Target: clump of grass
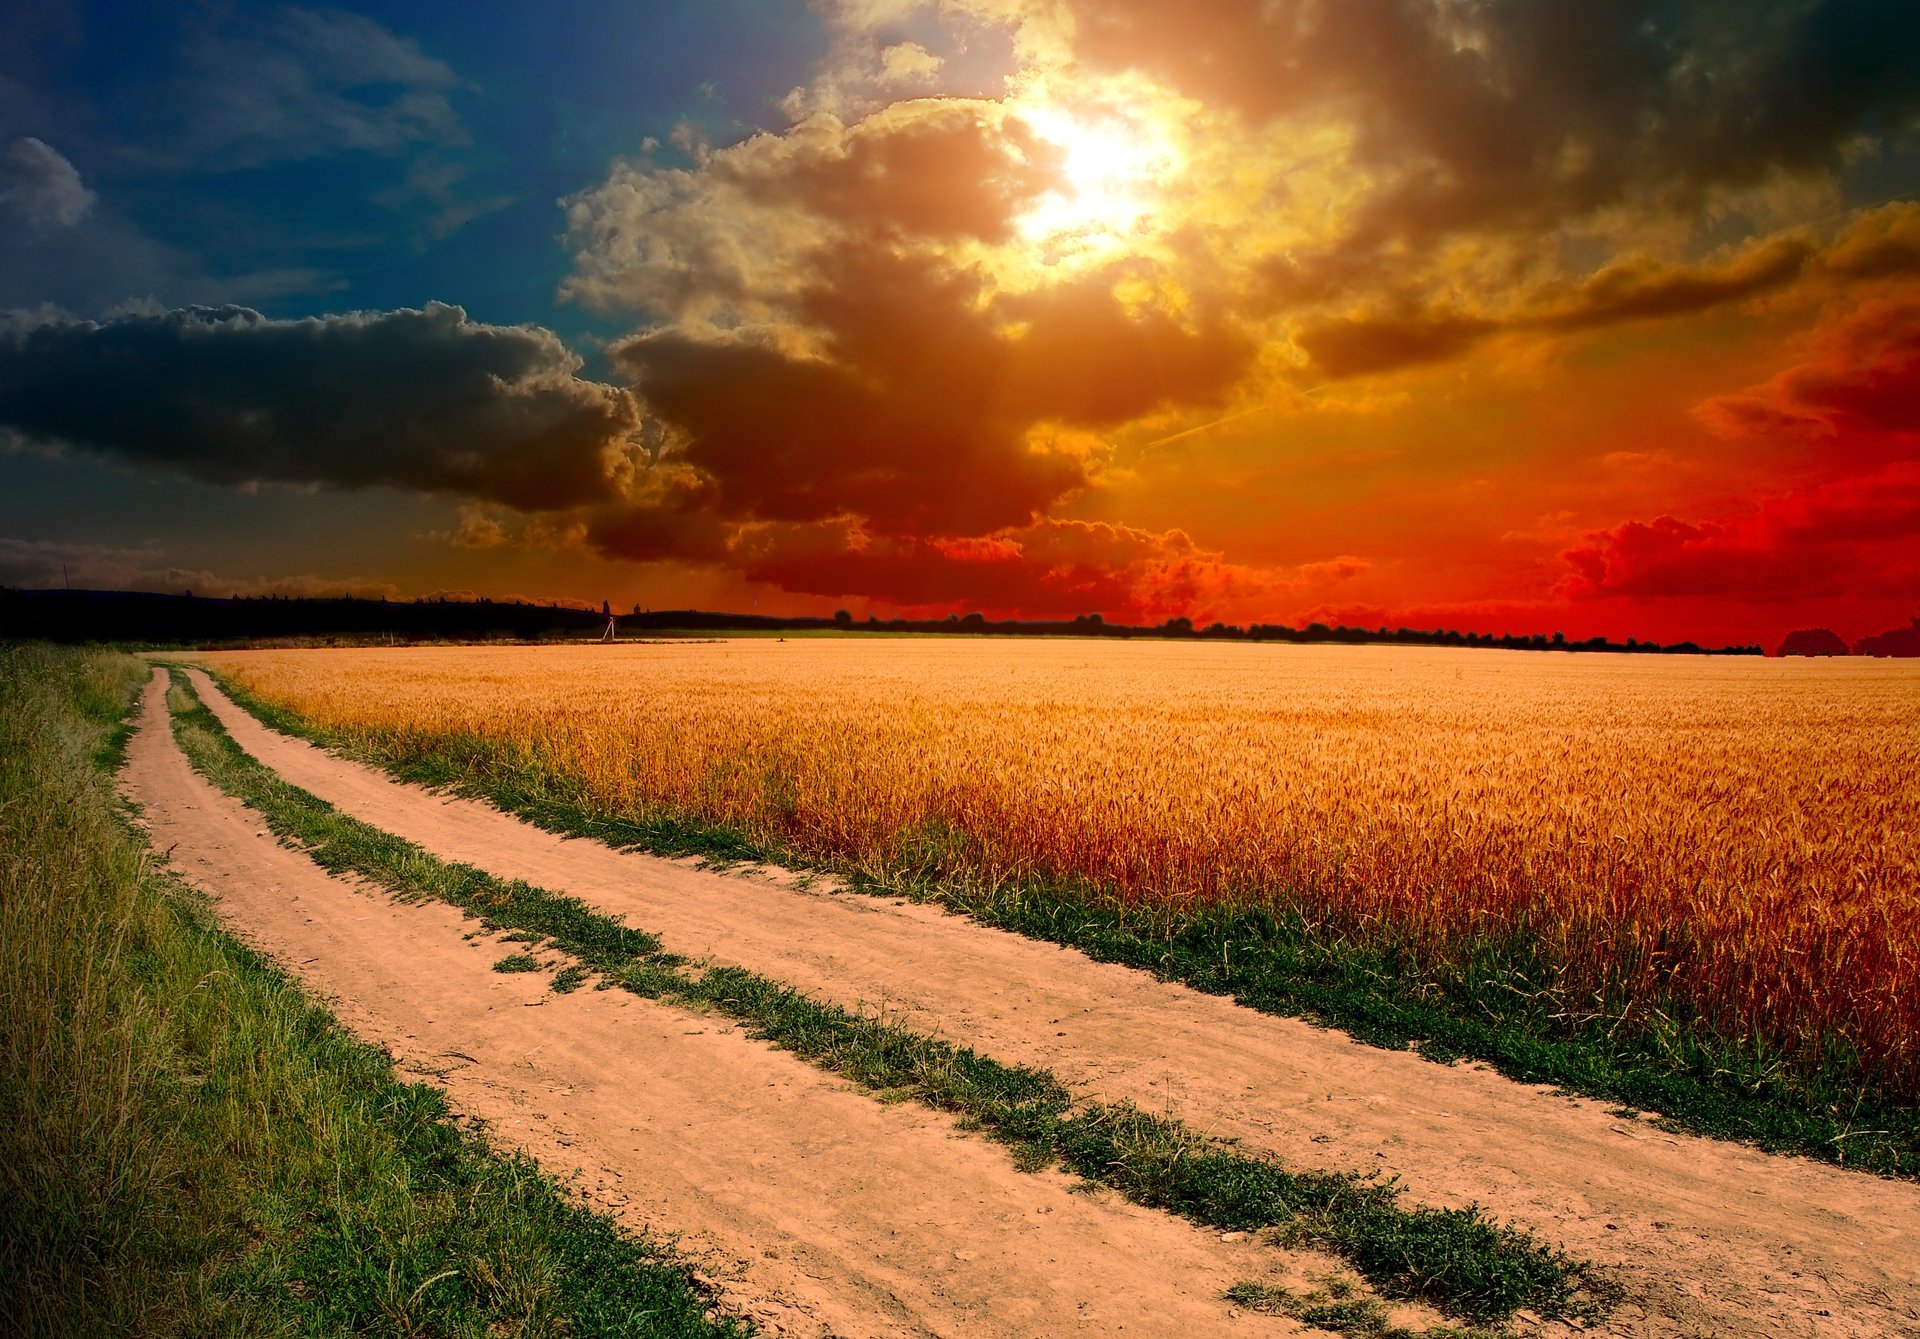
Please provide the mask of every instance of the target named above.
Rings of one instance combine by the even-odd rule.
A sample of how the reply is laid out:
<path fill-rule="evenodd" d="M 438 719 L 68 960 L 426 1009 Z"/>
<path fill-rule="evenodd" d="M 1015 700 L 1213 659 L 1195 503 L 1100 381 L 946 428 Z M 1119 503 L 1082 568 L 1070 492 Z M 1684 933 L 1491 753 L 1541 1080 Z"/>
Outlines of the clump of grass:
<path fill-rule="evenodd" d="M 218 930 L 200 899 L 152 865 L 144 843 L 122 818 L 103 768 L 119 761 L 127 704 L 148 668 L 126 655 L 0 645 L 0 991 L 0 1290 L 8 1333 L 182 1336 L 359 1333 L 483 1336 L 741 1335 L 744 1326 L 709 1314 L 713 1303 L 669 1254 L 572 1205 L 527 1162 L 491 1153 L 481 1139 L 456 1128 L 433 1089 L 399 1082 L 385 1053 L 358 1043 L 270 966 Z"/>
<path fill-rule="evenodd" d="M 533 972 L 539 970 L 540 962 L 529 955 L 517 953 L 501 958 L 493 964 L 493 971 L 508 974 Z"/>
<path fill-rule="evenodd" d="M 1224 1300 L 1259 1314 L 1288 1316 L 1314 1328 L 1356 1339 L 1497 1339 L 1499 1332 L 1476 1326 L 1464 1328 L 1448 1325 L 1412 1330 L 1392 1323 L 1388 1311 L 1378 1300 L 1360 1294 L 1350 1280 L 1336 1278 L 1327 1279 L 1324 1288 L 1298 1294 L 1280 1286 L 1248 1281 L 1233 1285 L 1222 1294 Z"/>
<path fill-rule="evenodd" d="M 1030 1170 L 1057 1163 L 1140 1202 L 1213 1227 L 1286 1228 L 1293 1237 L 1343 1254 L 1385 1295 L 1421 1298 L 1455 1315 L 1476 1319 L 1504 1318 L 1523 1306 L 1548 1316 L 1596 1315 L 1611 1302 L 1611 1286 L 1595 1272 L 1517 1229 L 1492 1223 L 1476 1210 L 1443 1211 L 1404 1206 L 1396 1186 L 1347 1174 L 1298 1173 L 1129 1106 L 1077 1106 L 1067 1086 L 1046 1070 L 1004 1064 L 966 1048 L 842 1009 L 736 966 L 692 966 L 661 948 L 657 939 L 596 913 L 578 900 L 437 859 L 412 843 L 358 821 L 281 779 L 237 745 L 181 678 L 173 698 L 175 733 L 196 768 L 258 810 L 275 832 L 300 844 L 325 868 L 364 875 L 402 897 L 438 897 L 500 929 L 537 929 L 550 945 L 635 994 L 725 1014 L 808 1061 L 888 1096 L 910 1095 L 1011 1146 L 1018 1164 Z"/>
<path fill-rule="evenodd" d="M 580 964 L 574 964 L 564 967 L 553 976 L 549 989 L 555 994 L 565 994 L 573 992 L 590 979 L 592 974 L 590 969 Z"/>

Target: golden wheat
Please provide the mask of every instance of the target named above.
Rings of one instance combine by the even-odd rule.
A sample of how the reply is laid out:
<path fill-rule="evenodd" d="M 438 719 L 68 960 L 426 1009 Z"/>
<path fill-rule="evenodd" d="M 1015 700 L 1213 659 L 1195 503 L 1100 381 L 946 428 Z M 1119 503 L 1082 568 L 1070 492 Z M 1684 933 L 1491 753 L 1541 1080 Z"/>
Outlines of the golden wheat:
<path fill-rule="evenodd" d="M 617 815 L 674 813 L 881 871 L 933 853 L 974 878 L 1057 877 L 1158 904 L 1222 898 L 1284 903 L 1349 934 L 1381 933 L 1437 951 L 1484 936 L 1527 935 L 1556 965 L 1568 987 L 1629 1001 L 1681 998 L 1726 1032 L 1801 1048 L 1841 1042 L 1882 1077 L 1909 1084 L 1920 1064 L 1920 668 L 1882 661 L 1799 662 L 1375 648 L 945 639 L 746 640 L 637 646 L 237 652 L 208 657 L 247 688 L 328 728 L 404 754 L 439 751 L 455 736 L 477 741 L 496 765 L 556 772 Z"/>

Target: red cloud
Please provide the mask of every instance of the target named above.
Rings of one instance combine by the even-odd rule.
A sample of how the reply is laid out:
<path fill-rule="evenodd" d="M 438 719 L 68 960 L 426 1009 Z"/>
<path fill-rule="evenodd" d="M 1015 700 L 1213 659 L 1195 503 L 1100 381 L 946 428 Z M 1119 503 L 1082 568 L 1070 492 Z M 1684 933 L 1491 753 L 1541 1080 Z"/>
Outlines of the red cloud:
<path fill-rule="evenodd" d="M 1573 600 L 1619 597 L 1731 597 L 1767 601 L 1805 597 L 1901 593 L 1913 590 L 1920 576 L 1920 462 L 1901 461 L 1873 475 L 1844 479 L 1769 499 L 1750 512 L 1733 518 L 1692 522 L 1665 515 L 1651 522 L 1631 521 L 1586 536 L 1586 542 L 1561 554 L 1571 570 L 1555 591 Z"/>
<path fill-rule="evenodd" d="M 794 592 L 826 596 L 859 595 L 915 609 L 977 608 L 987 612 L 1045 616 L 1097 611 L 1130 617 L 1158 617 L 1187 612 L 1206 590 L 1220 591 L 1244 573 L 1215 554 L 1197 549 L 1182 531 L 1151 533 L 1124 526 L 1074 521 L 1047 521 L 985 537 L 941 539 L 830 536 L 812 528 L 763 537 L 760 551 L 739 555 L 744 576 Z"/>
<path fill-rule="evenodd" d="M 1221 553 L 1201 548 L 1181 530 L 1153 532 L 1102 522 L 1047 520 L 982 536 L 936 537 L 869 535 L 855 521 L 844 519 L 823 524 L 746 526 L 734 537 L 724 561 L 748 579 L 798 594 L 864 597 L 916 612 L 975 609 L 997 616 L 1045 617 L 1097 612 L 1130 620 L 1156 620 L 1179 614 L 1207 620 L 1241 604 L 1265 604 L 1277 594 L 1348 578 L 1367 570 L 1366 560 L 1346 556 L 1289 569 L 1261 569 L 1230 562 Z"/>
<path fill-rule="evenodd" d="M 1746 391 L 1708 401 L 1697 411 L 1710 425 L 1729 435 L 1762 435 L 1783 430 L 1813 433 L 1822 437 L 1907 443 L 1920 431 L 1920 297 L 1904 296 L 1871 302 L 1817 333 L 1809 359 Z"/>

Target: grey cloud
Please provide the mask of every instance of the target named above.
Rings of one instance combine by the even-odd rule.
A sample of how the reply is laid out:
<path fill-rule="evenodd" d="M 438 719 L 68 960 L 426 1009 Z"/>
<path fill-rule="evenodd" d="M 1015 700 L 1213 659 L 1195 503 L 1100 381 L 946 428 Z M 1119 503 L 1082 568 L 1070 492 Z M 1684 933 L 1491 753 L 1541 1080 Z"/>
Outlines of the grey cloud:
<path fill-rule="evenodd" d="M 78 171 L 63 155 L 36 137 L 14 139 L 0 155 L 0 203 L 36 228 L 67 228 L 79 223 L 90 211 L 97 197 L 85 186 Z"/>
<path fill-rule="evenodd" d="M 134 548 L 91 544 L 24 540 L 0 537 L 0 587 L 25 588 L 48 588 L 70 584 L 83 589 L 133 589 L 135 583 L 166 570 L 164 553 L 153 546 Z"/>
<path fill-rule="evenodd" d="M 0 330 L 0 423 L 32 440 L 56 442 L 170 468 L 199 479 L 232 485 L 265 480 L 352 487 L 384 485 L 476 497 L 523 509 L 563 508 L 616 498 L 632 464 L 639 413 L 626 391 L 578 377 L 580 362 L 549 330 L 472 322 L 459 307 L 431 303 L 426 309 L 274 321 L 244 307 L 190 308 L 96 322 L 59 320 Z"/>
<path fill-rule="evenodd" d="M 287 6 L 262 19 L 235 18 L 191 42 L 179 94 L 186 112 L 176 144 L 200 166 L 219 170 L 356 151 L 393 155 L 415 144 L 462 145 L 468 139 L 450 97 L 463 83 L 450 67 L 373 20 L 352 14 Z"/>
<path fill-rule="evenodd" d="M 313 597 L 351 595 L 360 599 L 398 595 L 398 588 L 387 582 L 362 577 L 334 578 L 309 573 L 272 578 L 262 575 L 242 576 L 180 565 L 164 550 L 152 545 L 133 547 L 0 538 L 0 588 L 45 589 L 68 586 L 78 590 L 126 590 L 159 593 L 195 592 L 213 596 L 257 596 L 269 594 Z"/>

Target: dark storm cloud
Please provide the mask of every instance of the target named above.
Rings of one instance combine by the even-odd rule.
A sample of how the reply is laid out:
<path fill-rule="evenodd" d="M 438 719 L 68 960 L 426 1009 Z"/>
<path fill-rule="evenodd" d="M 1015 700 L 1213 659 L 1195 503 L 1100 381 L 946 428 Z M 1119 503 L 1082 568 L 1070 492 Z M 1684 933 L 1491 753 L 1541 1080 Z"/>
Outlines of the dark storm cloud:
<path fill-rule="evenodd" d="M 226 485 L 266 480 L 352 487 L 383 485 L 473 496 L 521 508 L 560 508 L 609 499 L 619 493 L 639 415 L 625 391 L 578 378 L 580 363 L 549 330 L 471 322 L 459 307 L 431 304 L 425 309 L 274 321 L 244 307 L 190 308 L 112 320 L 23 322 L 0 332 L 0 423 L 25 437 L 114 454 Z"/>
<path fill-rule="evenodd" d="M 1663 263 L 1640 258 L 1615 261 L 1574 284 L 1537 292 L 1521 310 L 1497 317 L 1466 315 L 1454 311 L 1393 308 L 1312 322 L 1294 336 L 1322 374 L 1335 379 L 1454 360 L 1496 334 L 1515 332 L 1570 334 L 1631 322 L 1695 315 L 1776 292 L 1807 278 L 1838 285 L 1920 272 L 1920 208 L 1901 204 L 1864 214 L 1825 249 L 1801 234 L 1764 239 L 1726 258 L 1692 264 Z"/>
<path fill-rule="evenodd" d="M 1712 186 L 1753 184 L 1776 169 L 1801 170 L 1836 163 L 1840 148 L 1857 135 L 1898 133 L 1920 110 L 1920 7 L 1907 0 L 1760 0 L 1743 4 L 1690 0 L 1195 0 L 1176 6 L 1145 0 L 1068 0 L 1078 27 L 1077 53 L 1091 64 L 1143 70 L 1258 122 L 1323 113 L 1354 126 L 1358 158 L 1389 175 L 1356 221 L 1348 246 L 1361 249 L 1484 226 L 1544 227 L 1626 199 L 1686 206 Z"/>
<path fill-rule="evenodd" d="M 899 103 L 850 128 L 826 116 L 714 153 L 694 171 L 622 164 L 607 185 L 570 202 L 581 267 L 568 291 L 600 307 L 635 307 L 675 319 L 614 345 L 614 359 L 675 445 L 673 458 L 711 485 L 699 506 L 731 520 L 816 521 L 856 513 L 881 534 L 972 534 L 1025 523 L 1088 484 L 1090 462 L 1080 451 L 1029 440 L 1037 424 L 1107 427 L 1169 404 L 1215 404 L 1249 365 L 1252 345 L 1212 312 L 1177 320 L 1157 308 L 1126 308 L 1113 293 L 1128 271 L 1116 266 L 1025 295 L 1000 294 L 983 270 L 950 254 L 951 242 L 1008 240 L 1016 217 L 1057 180 L 1057 156 L 1023 122 L 982 101 L 933 99 Z M 647 549 L 651 508 L 621 530 L 623 550 Z"/>
<path fill-rule="evenodd" d="M 1089 461 L 1069 450 L 1042 449 L 1028 442 L 1028 430 L 1045 421 L 1095 428 L 1131 419 L 1162 404 L 1215 402 L 1245 370 L 1252 346 L 1222 326 L 1185 326 L 1158 310 L 1129 311 L 1113 296 L 1111 274 L 1022 296 L 982 301 L 980 277 L 930 257 L 908 258 L 877 248 L 821 258 L 817 285 L 798 296 L 796 315 L 822 338 L 825 356 L 801 355 L 753 338 L 693 336 L 673 329 L 645 333 L 615 347 L 616 363 L 633 377 L 648 409 L 682 436 L 684 460 L 714 480 L 719 508 L 734 516 L 803 521 L 856 512 L 887 533 L 956 534 L 1022 524 L 1087 484 Z"/>

